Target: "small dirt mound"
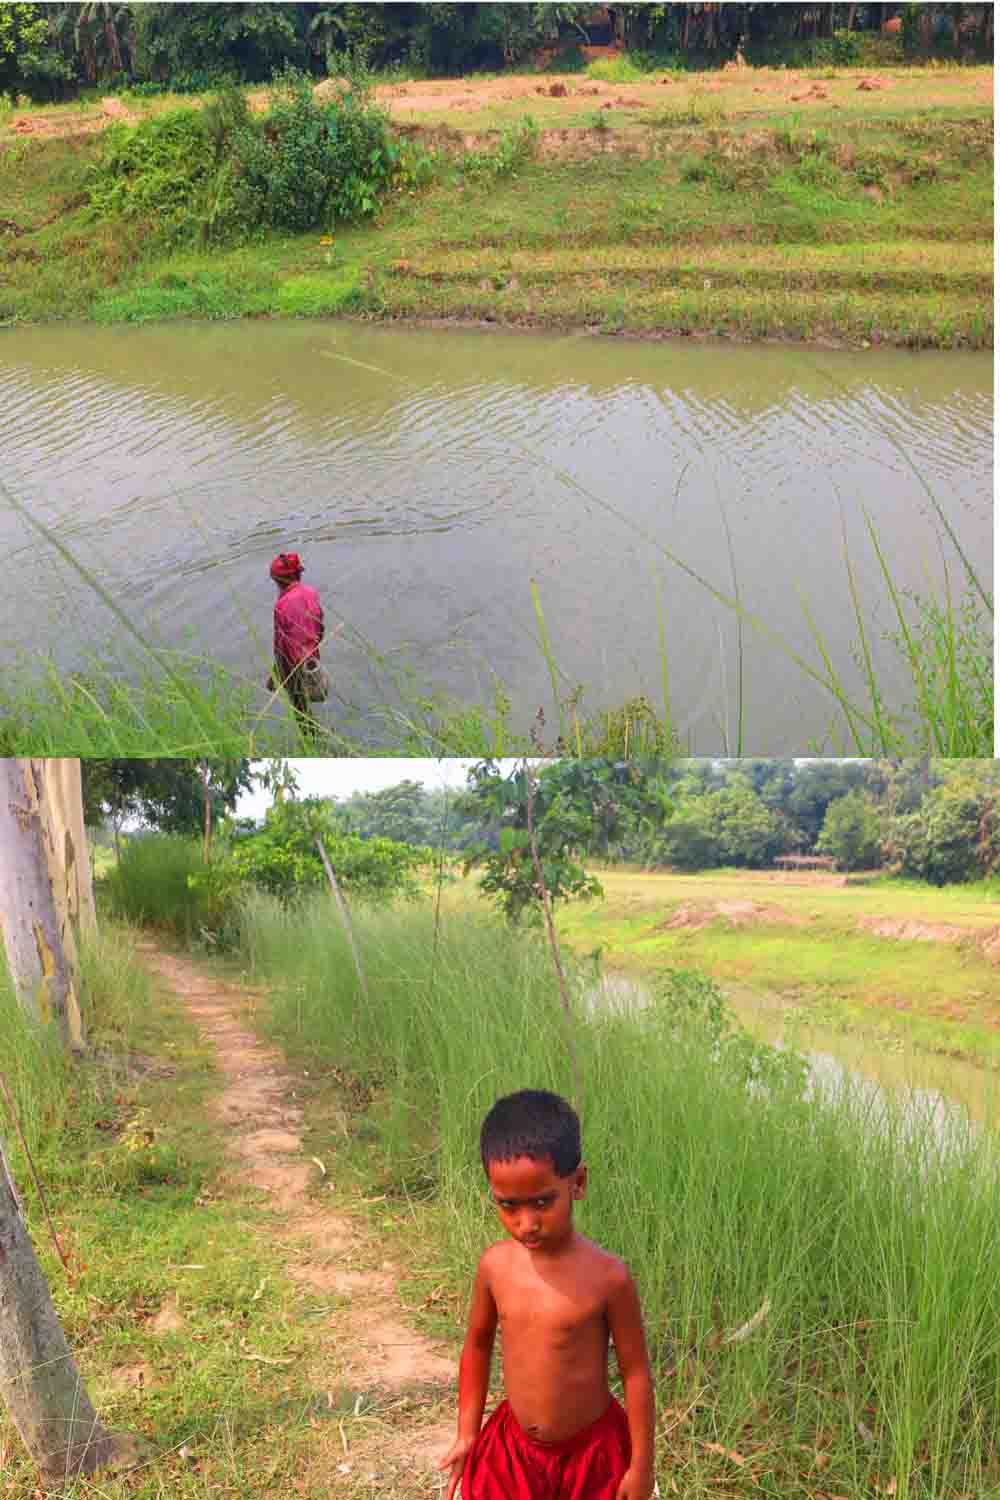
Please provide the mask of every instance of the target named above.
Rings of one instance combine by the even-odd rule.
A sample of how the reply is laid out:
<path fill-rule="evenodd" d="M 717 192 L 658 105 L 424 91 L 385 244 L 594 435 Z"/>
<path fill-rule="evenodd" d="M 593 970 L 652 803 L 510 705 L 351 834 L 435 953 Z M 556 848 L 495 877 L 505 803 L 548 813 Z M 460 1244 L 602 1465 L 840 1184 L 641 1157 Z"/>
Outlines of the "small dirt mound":
<path fill-rule="evenodd" d="M 881 937 L 905 941 L 937 942 L 954 944 L 970 937 L 968 930 L 950 924 L 925 922 L 914 919 L 872 918 L 860 918 L 859 926 Z"/>
<path fill-rule="evenodd" d="M 663 923 L 658 930 L 700 930 L 720 918 L 735 926 L 742 926 L 757 922 L 802 927 L 808 919 L 791 913 L 778 906 L 758 903 L 751 901 L 717 901 L 707 907 L 689 903 L 682 903 L 667 922 Z"/>

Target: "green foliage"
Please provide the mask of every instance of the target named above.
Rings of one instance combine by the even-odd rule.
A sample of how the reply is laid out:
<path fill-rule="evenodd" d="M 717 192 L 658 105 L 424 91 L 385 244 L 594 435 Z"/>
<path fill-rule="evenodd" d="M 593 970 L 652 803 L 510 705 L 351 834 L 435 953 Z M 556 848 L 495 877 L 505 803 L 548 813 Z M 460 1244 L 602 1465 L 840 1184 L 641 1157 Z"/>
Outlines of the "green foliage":
<path fill-rule="evenodd" d="M 542 892 L 530 846 L 529 804 L 544 888 L 553 902 L 602 894 L 599 882 L 587 873 L 580 862 L 581 854 L 607 850 L 620 822 L 641 820 L 636 789 L 641 786 L 644 810 L 655 807 L 661 816 L 668 814 L 670 805 L 657 763 L 645 768 L 639 764 L 595 758 L 559 761 L 530 773 L 523 765 L 510 776 L 503 776 L 490 761 L 482 763 L 470 772 L 471 791 L 464 805 L 476 805 L 490 818 L 490 839 L 469 851 L 464 868 L 483 867 L 480 889 L 495 899 L 508 920 L 517 921 L 527 912 L 539 910 Z"/>
<path fill-rule="evenodd" d="M 135 218 L 157 224 L 160 233 L 175 239 L 224 239 L 268 229 L 301 231 L 342 220 L 370 217 L 395 177 L 400 161 L 400 150 L 390 136 L 385 116 L 352 87 L 325 104 L 316 101 L 307 77 L 289 68 L 276 77 L 270 108 L 262 118 L 252 117 L 239 90 L 227 86 L 200 111 L 184 109 L 150 117 L 135 127 L 115 126 L 90 180 L 89 193 L 93 216 Z M 411 156 L 407 163 L 410 181 L 423 175 L 422 163 Z"/>
<path fill-rule="evenodd" d="M 106 132 L 104 149 L 88 181 L 90 206 L 94 218 L 120 217 L 154 221 L 165 239 L 189 238 L 200 220 L 216 170 L 214 146 L 201 111 L 181 109 L 149 117 L 136 126 L 115 125 Z"/>
<path fill-rule="evenodd" d="M 72 71 L 52 40 L 46 11 L 48 7 L 31 3 L 0 3 L 0 97 L 7 96 L 14 105 L 20 94 L 25 94 L 34 102 L 44 102 L 61 98 L 72 77 Z"/>
<path fill-rule="evenodd" d="M 244 226 L 301 230 L 328 226 L 338 219 L 370 218 L 393 178 L 399 158 L 398 148 L 390 137 L 385 116 L 351 88 L 324 106 L 316 101 L 306 76 L 287 70 L 276 78 L 270 108 L 262 121 L 236 131 L 233 142 L 235 160 L 231 184 L 234 220 Z"/>
<path fill-rule="evenodd" d="M 475 178 L 498 178 L 513 177 L 526 165 L 537 157 L 540 130 L 537 121 L 529 114 L 502 127 L 498 141 L 493 150 L 486 152 L 468 151 L 462 159 L 462 168 L 466 175 Z"/>
<path fill-rule="evenodd" d="M 841 869 L 849 871 L 877 867 L 880 857 L 880 820 L 868 799 L 860 791 L 853 791 L 828 804 L 822 829 L 816 844 L 817 851 L 834 856 Z"/>
<path fill-rule="evenodd" d="M 862 49 L 859 37 L 854 33 L 844 30 L 834 31 L 831 50 L 832 60 L 836 66 L 845 67 L 856 66 L 861 62 Z"/>
<path fill-rule="evenodd" d="M 792 1049 L 779 1051 L 767 1043 L 757 1041 L 739 1024 L 720 990 L 713 980 L 699 973 L 685 970 L 670 970 L 659 978 L 655 991 L 659 1019 L 673 1029 L 674 1045 L 689 1047 L 711 1060 L 721 1073 L 740 1086 L 751 1084 L 766 1088 L 772 1096 L 781 1091 L 790 1100 L 802 1098 L 808 1073 L 806 1060 Z"/>
<path fill-rule="evenodd" d="M 225 851 L 206 868 L 190 872 L 187 885 L 207 903 L 211 930 L 226 941 L 231 937 L 238 919 L 238 908 L 248 891 L 262 891 L 290 903 L 326 884 L 327 878 L 316 841 L 321 838 L 339 885 L 345 891 L 369 903 L 381 903 L 417 894 L 417 872 L 427 858 L 427 851 L 382 838 L 365 839 L 338 831 L 333 807 L 319 798 L 275 801 L 260 829 L 235 828 Z"/>
<path fill-rule="evenodd" d="M 113 916 L 132 923 L 160 927 L 187 941 L 196 940 L 203 931 L 212 929 L 212 915 L 206 893 L 190 883 L 188 878 L 202 870 L 202 850 L 198 840 L 174 834 L 131 835 L 122 848 L 119 859 L 99 883 L 98 892 L 102 904 Z"/>
<path fill-rule="evenodd" d="M 798 838 L 784 816 L 765 805 L 746 776 L 737 773 L 728 777 L 724 787 L 700 795 L 696 785 L 682 779 L 677 788 L 676 814 L 649 843 L 646 858 L 682 869 L 700 869 L 729 865 L 761 868 L 771 864 L 776 855 L 796 846 Z"/>
<path fill-rule="evenodd" d="M 303 64 L 308 57 L 303 8 L 296 5 L 221 3 L 209 5 L 193 3 L 146 3 L 133 7 L 136 71 L 140 77 L 169 80 L 173 88 L 178 77 L 201 74 L 215 81 L 221 76 L 248 81 L 263 81 L 285 63 Z"/>
<path fill-rule="evenodd" d="M 251 789 L 256 779 L 246 758 L 196 760 L 176 759 L 103 759 L 86 757 L 81 760 L 85 814 L 88 825 L 95 826 L 107 820 L 117 830 L 126 819 L 135 819 L 160 832 L 193 834 L 203 829 L 206 797 L 213 824 L 234 809 L 241 792 Z"/>
<path fill-rule="evenodd" d="M 941 885 L 954 882 L 966 882 L 995 874 L 1000 867 L 1000 787 L 986 779 L 979 779 L 966 773 L 937 786 L 926 795 L 916 810 L 893 819 L 887 835 L 887 851 L 899 862 L 901 873 Z"/>

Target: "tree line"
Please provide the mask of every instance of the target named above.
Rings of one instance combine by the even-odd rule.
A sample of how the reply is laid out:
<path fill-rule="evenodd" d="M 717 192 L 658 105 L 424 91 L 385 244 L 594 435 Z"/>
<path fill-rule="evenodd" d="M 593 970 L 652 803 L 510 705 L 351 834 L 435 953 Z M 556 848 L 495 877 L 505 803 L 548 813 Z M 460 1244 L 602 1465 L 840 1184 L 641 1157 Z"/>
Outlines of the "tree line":
<path fill-rule="evenodd" d="M 45 101 L 68 97 L 86 85 L 131 86 L 143 90 L 200 91 L 231 82 L 261 82 L 289 65 L 318 74 L 335 73 L 345 53 L 382 69 L 397 64 L 428 73 L 450 73 L 523 64 L 541 51 L 594 42 L 616 42 L 634 51 L 669 55 L 678 65 L 715 66 L 741 51 L 749 61 L 850 62 L 861 59 L 850 38 L 896 25 L 905 46 L 913 52 L 938 50 L 988 58 L 992 51 L 993 4 L 775 4 L 771 3 L 625 4 L 603 8 L 571 3 L 276 4 L 258 3 L 163 3 L 119 4 L 112 0 L 86 0 L 82 3 L 0 3 L 0 93 Z"/>
<path fill-rule="evenodd" d="M 770 868 L 784 855 L 827 856 L 845 871 L 884 867 L 937 884 L 986 878 L 1000 872 L 1000 762 L 935 760 L 617 760 L 596 758 L 548 762 L 534 771 L 534 816 L 540 845 L 548 858 L 576 857 L 690 871 L 722 867 Z M 471 769 L 467 787 L 459 791 L 429 790 L 412 778 L 382 790 L 327 801 L 324 812 L 331 834 L 356 841 L 383 840 L 469 859 L 498 853 L 514 832 L 527 830 L 527 784 L 521 770 L 508 773 L 486 761 Z M 241 792 L 258 779 L 295 797 L 294 779 L 278 761 L 251 770 L 250 761 L 94 761 L 84 762 L 84 798 L 88 823 L 113 841 L 127 818 L 163 832 L 202 834 L 221 818 L 231 819 Z M 252 825 L 235 823 L 235 833 L 251 834 Z"/>

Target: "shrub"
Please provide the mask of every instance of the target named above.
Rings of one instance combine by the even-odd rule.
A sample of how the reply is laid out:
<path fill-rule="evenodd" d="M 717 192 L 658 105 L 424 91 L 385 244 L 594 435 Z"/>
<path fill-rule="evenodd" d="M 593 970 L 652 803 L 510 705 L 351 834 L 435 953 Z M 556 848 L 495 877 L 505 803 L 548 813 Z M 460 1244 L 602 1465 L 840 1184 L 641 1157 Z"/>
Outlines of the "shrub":
<path fill-rule="evenodd" d="M 88 189 L 93 216 L 156 219 L 168 236 L 184 236 L 197 222 L 197 209 L 215 173 L 215 155 L 203 115 L 188 108 L 148 118 L 135 127 L 115 125 L 106 134 L 104 150 L 90 177 Z"/>
<path fill-rule="evenodd" d="M 249 228 L 263 227 L 302 230 L 325 226 L 338 219 L 355 219 L 371 215 L 394 175 L 400 153 L 390 138 L 385 115 L 350 89 L 325 105 L 316 101 L 307 77 L 287 69 L 277 80 L 277 93 L 265 118 L 240 127 L 233 136 L 234 169 L 232 179 L 233 211 L 237 224 Z"/>
<path fill-rule="evenodd" d="M 862 55 L 862 48 L 859 38 L 852 32 L 845 30 L 835 31 L 832 41 L 832 58 L 835 65 L 840 66 L 854 66 L 860 63 Z"/>

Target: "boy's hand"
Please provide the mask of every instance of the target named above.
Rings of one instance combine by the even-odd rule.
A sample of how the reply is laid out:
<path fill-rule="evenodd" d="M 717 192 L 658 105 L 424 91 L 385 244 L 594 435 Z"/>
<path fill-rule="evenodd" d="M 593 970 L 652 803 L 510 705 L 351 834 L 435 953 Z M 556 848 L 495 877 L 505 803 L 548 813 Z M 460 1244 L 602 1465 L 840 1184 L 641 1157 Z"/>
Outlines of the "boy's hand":
<path fill-rule="evenodd" d="M 624 1475 L 617 1491 L 616 1500 L 649 1500 L 654 1493 L 655 1482 L 652 1470 L 643 1470 L 632 1467 Z"/>
<path fill-rule="evenodd" d="M 450 1468 L 451 1472 L 447 1490 L 445 1500 L 452 1500 L 462 1476 L 466 1458 L 476 1443 L 476 1437 L 459 1437 L 449 1451 L 438 1464 L 437 1468 L 442 1471 Z"/>

